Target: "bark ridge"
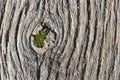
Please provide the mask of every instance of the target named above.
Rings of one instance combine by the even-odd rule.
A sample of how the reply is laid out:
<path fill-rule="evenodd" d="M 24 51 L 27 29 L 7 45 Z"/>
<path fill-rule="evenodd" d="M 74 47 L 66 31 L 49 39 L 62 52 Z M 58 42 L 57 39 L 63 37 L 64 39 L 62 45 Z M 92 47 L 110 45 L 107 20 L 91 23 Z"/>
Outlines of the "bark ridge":
<path fill-rule="evenodd" d="M 120 23 L 120 0 L 0 0 L 0 80 L 120 80 Z M 51 31 L 48 35 L 45 41 L 45 45 L 46 44 L 44 48 L 37 48 L 33 43 L 33 39 L 32 35 L 34 31 L 38 26 L 38 24 L 41 24 L 43 28 L 50 25 Z"/>

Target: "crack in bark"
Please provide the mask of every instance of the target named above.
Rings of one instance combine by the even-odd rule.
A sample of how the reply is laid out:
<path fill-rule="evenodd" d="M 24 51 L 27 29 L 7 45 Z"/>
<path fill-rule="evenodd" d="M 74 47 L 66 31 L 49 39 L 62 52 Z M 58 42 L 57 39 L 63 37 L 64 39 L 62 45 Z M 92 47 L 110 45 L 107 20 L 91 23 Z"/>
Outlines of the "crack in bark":
<path fill-rule="evenodd" d="M 74 1 L 70 0 L 63 0 L 59 1 L 53 0 L 42 0 L 32 1 L 28 0 L 24 1 L 11 1 L 0 1 L 0 9 L 4 10 L 0 12 L 0 56 L 1 63 L 0 78 L 1 80 L 8 79 L 34 79 L 38 80 L 42 79 L 53 80 L 74 80 L 81 79 L 79 80 L 89 79 L 93 79 L 97 80 L 104 79 L 114 79 L 118 80 L 119 76 L 117 69 L 119 65 L 118 63 L 119 57 L 119 29 L 118 25 L 119 13 L 119 0 L 108 1 L 106 0 L 98 1 L 100 0 L 78 0 Z M 35 26 L 39 21 L 42 25 L 46 23 L 51 24 L 54 31 L 55 37 L 56 42 L 52 48 L 47 48 L 47 50 L 41 54 L 42 52 L 41 50 L 37 51 L 32 44 L 31 36 L 30 35 Z"/>
<path fill-rule="evenodd" d="M 85 46 L 85 50 L 83 54 L 84 54 L 84 59 L 82 63 L 83 66 L 82 71 L 82 75 L 81 80 L 85 80 L 84 79 L 85 76 L 84 76 L 86 69 L 86 67 L 87 63 L 85 63 L 87 59 L 86 58 L 86 54 L 88 47 L 89 40 L 90 30 L 89 24 L 91 24 L 89 22 L 91 13 L 90 6 L 90 1 L 88 0 L 86 0 L 87 4 L 87 12 L 88 18 L 88 22 L 86 26 L 86 32 L 85 30 L 86 34 L 86 38 L 85 42 L 86 40 Z"/>

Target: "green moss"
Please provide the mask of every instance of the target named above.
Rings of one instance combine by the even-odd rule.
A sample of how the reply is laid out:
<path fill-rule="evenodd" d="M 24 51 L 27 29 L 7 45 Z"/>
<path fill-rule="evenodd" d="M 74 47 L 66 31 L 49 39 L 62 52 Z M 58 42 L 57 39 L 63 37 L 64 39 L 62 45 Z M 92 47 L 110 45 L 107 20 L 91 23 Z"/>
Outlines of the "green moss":
<path fill-rule="evenodd" d="M 46 38 L 48 34 L 51 29 L 49 28 L 45 28 L 47 29 L 44 29 L 38 33 L 34 35 L 33 34 L 34 40 L 34 45 L 38 47 L 39 48 L 43 48 L 45 43 L 44 42 L 44 41 Z"/>

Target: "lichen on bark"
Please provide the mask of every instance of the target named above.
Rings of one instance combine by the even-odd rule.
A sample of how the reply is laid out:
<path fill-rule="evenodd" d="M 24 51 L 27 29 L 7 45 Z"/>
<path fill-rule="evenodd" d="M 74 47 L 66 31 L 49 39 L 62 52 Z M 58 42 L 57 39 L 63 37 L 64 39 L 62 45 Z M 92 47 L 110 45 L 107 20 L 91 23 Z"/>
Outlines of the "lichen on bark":
<path fill-rule="evenodd" d="M 44 42 L 44 41 L 46 38 L 48 34 L 51 29 L 50 28 L 46 28 L 44 29 L 38 33 L 34 35 L 33 34 L 34 40 L 34 45 L 38 47 L 39 48 L 43 48 L 45 43 Z"/>

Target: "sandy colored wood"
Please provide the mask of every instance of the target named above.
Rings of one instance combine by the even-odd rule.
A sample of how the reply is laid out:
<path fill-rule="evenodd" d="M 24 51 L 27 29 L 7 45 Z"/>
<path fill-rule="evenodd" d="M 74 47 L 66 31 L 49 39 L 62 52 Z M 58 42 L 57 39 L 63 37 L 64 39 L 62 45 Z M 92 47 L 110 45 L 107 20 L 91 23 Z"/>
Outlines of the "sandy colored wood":
<path fill-rule="evenodd" d="M 120 0 L 0 0 L 0 80 L 120 80 L 120 22 Z M 52 30 L 48 36 L 46 40 L 47 47 L 40 49 L 33 45 L 32 33 L 38 24 L 50 26 Z"/>

